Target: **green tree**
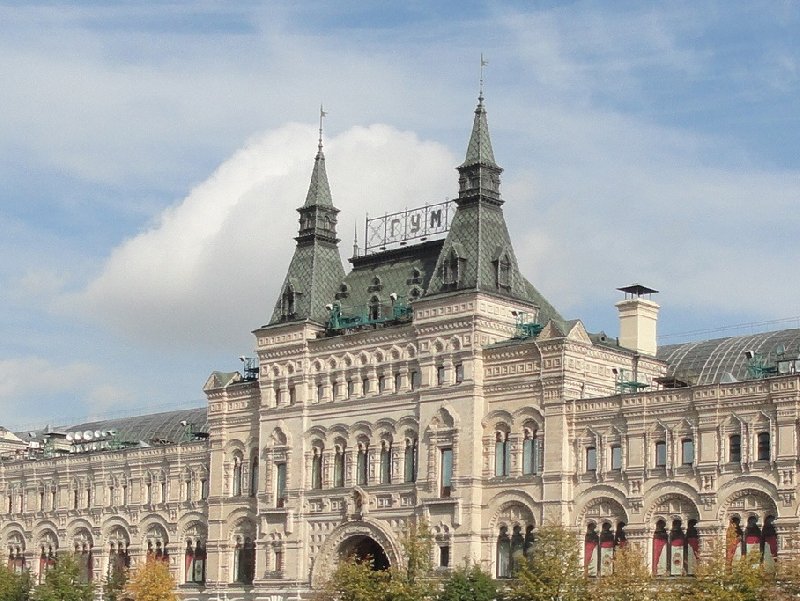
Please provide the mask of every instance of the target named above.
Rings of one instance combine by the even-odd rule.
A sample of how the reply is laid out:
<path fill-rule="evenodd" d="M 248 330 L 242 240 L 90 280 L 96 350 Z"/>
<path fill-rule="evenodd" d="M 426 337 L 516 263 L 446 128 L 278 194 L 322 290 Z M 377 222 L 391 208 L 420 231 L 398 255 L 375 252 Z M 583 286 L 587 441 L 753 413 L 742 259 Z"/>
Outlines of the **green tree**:
<path fill-rule="evenodd" d="M 364 561 L 358 561 L 353 557 L 339 562 L 336 568 L 316 596 L 317 601 L 380 601 L 385 598 L 386 592 L 390 578 L 390 573 L 386 570 L 374 570 L 370 562 Z"/>
<path fill-rule="evenodd" d="M 93 600 L 94 587 L 91 582 L 82 582 L 80 576 L 80 569 L 74 558 L 69 554 L 64 554 L 59 556 L 56 564 L 47 571 L 44 582 L 35 588 L 31 597 L 33 601 L 89 601 Z"/>
<path fill-rule="evenodd" d="M 342 559 L 316 596 L 317 601 L 425 601 L 435 599 L 437 590 L 435 581 L 432 577 L 431 555 L 432 549 L 432 537 L 425 523 L 413 523 L 402 541 L 406 561 L 404 565 L 396 565 L 384 570 L 374 570 L 371 562 L 363 559 L 352 558 Z"/>
<path fill-rule="evenodd" d="M 148 560 L 130 573 L 125 588 L 124 598 L 129 598 L 133 601 L 178 601 L 175 592 L 176 584 L 171 574 L 167 563 L 158 559 L 148 558 Z"/>
<path fill-rule="evenodd" d="M 126 587 L 128 576 L 128 572 L 127 568 L 120 569 L 110 568 L 106 577 L 103 588 L 103 597 L 104 601 L 124 601 L 125 598 L 124 593 Z"/>
<path fill-rule="evenodd" d="M 773 599 L 774 589 L 774 575 L 762 565 L 760 553 L 751 553 L 730 562 L 726 556 L 726 546 L 712 541 L 710 551 L 706 558 L 698 563 L 695 577 L 687 581 L 685 586 L 680 592 L 681 596 L 696 601 L 765 601 Z"/>
<path fill-rule="evenodd" d="M 28 571 L 19 574 L 8 568 L 4 565 L 0 565 L 0 599 L 4 601 L 28 601 L 30 593 L 30 580 Z"/>
<path fill-rule="evenodd" d="M 629 543 L 616 549 L 611 567 L 611 572 L 597 579 L 592 592 L 592 598 L 597 601 L 650 601 L 661 596 L 654 584 L 645 556 L 639 548 Z"/>
<path fill-rule="evenodd" d="M 437 597 L 437 601 L 492 601 L 497 598 L 497 588 L 493 579 L 476 564 L 467 564 L 455 569 L 443 580 L 440 591 Z"/>
<path fill-rule="evenodd" d="M 509 584 L 505 596 L 510 601 L 582 601 L 588 598 L 587 580 L 583 572 L 580 549 L 575 535 L 559 523 L 545 523 L 538 533 L 530 560 L 520 567 L 516 579 Z"/>

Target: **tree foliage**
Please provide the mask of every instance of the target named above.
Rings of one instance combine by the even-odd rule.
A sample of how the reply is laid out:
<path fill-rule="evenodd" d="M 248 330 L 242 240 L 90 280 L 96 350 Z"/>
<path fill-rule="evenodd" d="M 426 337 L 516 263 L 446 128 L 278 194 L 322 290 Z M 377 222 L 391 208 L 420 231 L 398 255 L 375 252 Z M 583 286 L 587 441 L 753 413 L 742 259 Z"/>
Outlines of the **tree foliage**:
<path fill-rule="evenodd" d="M 28 571 L 19 574 L 3 565 L 0 565 L 0 599 L 4 601 L 28 601 L 30 592 L 30 580 Z"/>
<path fill-rule="evenodd" d="M 655 587 L 645 556 L 641 549 L 629 543 L 616 549 L 611 567 L 611 573 L 598 578 L 593 588 L 592 598 L 597 601 L 651 601 L 662 596 L 657 593 L 659 587 Z"/>
<path fill-rule="evenodd" d="M 454 569 L 443 581 L 436 601 L 492 601 L 497 598 L 497 588 L 493 579 L 476 564 L 465 564 L 464 566 Z"/>
<path fill-rule="evenodd" d="M 104 601 L 125 601 L 125 596 L 124 594 L 128 577 L 128 571 L 126 567 L 125 569 L 109 569 L 103 588 L 103 597 Z"/>
<path fill-rule="evenodd" d="M 403 541 L 404 554 L 406 559 L 405 565 L 391 567 L 385 570 L 373 570 L 372 562 L 351 558 L 341 560 L 316 597 L 318 601 L 425 601 L 435 599 L 437 589 L 431 577 L 432 567 L 431 563 L 432 537 L 425 523 L 412 524 Z"/>
<path fill-rule="evenodd" d="M 125 598 L 129 598 L 133 601 L 178 601 L 175 592 L 176 584 L 169 570 L 167 563 L 158 559 L 148 558 L 148 560 L 130 573 L 125 588 Z"/>
<path fill-rule="evenodd" d="M 520 567 L 515 580 L 511 582 L 506 592 L 506 598 L 510 601 L 581 601 L 587 598 L 587 582 L 583 570 L 580 548 L 574 534 L 558 523 L 547 523 L 539 530 L 531 558 Z"/>
<path fill-rule="evenodd" d="M 43 583 L 35 588 L 31 597 L 32 601 L 93 601 L 94 587 L 91 582 L 82 582 L 80 576 L 80 569 L 74 558 L 68 554 L 62 554 L 55 565 L 48 570 Z"/>

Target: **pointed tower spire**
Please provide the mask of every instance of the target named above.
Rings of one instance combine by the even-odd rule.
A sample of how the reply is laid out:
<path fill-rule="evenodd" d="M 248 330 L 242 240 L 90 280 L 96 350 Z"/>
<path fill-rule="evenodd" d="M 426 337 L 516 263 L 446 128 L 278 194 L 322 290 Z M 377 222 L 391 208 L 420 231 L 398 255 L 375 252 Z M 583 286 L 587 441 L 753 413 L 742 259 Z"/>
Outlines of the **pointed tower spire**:
<path fill-rule="evenodd" d="M 336 290 L 344 278 L 344 270 L 339 252 L 336 228 L 338 209 L 334 207 L 326 172 L 322 141 L 323 119 L 327 114 L 321 104 L 318 150 L 316 155 L 309 188 L 304 205 L 297 210 L 300 215 L 297 245 L 271 319 L 270 324 L 309 319 L 323 323 L 328 317 L 324 306 L 334 298 Z"/>
<path fill-rule="evenodd" d="M 320 106 L 318 151 L 316 156 L 310 184 L 304 207 L 319 206 L 324 206 L 333 207 L 332 200 L 325 165 L 325 157 L 323 151 L 323 118 L 328 115 L 321 104 Z"/>
<path fill-rule="evenodd" d="M 499 190 L 501 169 L 495 161 L 489 134 L 487 117 L 483 95 L 483 69 L 488 62 L 481 55 L 481 76 L 479 97 L 465 160 L 457 169 L 459 173 L 459 194 L 456 200 L 457 208 L 450 230 L 437 262 L 436 271 L 431 280 L 427 295 L 463 289 L 480 290 L 522 298 L 525 292 L 524 281 L 518 272 L 516 261 L 501 207 L 503 203 Z"/>

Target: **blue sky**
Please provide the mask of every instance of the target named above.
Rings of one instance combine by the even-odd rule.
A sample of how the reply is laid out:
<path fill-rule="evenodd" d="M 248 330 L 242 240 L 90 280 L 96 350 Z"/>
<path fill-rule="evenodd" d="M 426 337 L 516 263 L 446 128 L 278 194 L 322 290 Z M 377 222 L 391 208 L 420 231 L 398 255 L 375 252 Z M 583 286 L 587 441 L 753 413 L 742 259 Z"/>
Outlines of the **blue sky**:
<path fill-rule="evenodd" d="M 267 321 L 293 247 L 297 208 L 304 198 L 314 156 L 318 105 L 327 106 L 326 154 L 334 201 L 341 210 L 342 255 L 348 256 L 354 225 L 362 229 L 365 207 L 376 213 L 443 200 L 456 194 L 456 166 L 463 158 L 476 99 L 480 52 L 487 56 L 486 97 L 495 155 L 502 167 L 505 208 L 520 265 L 528 277 L 569 318 L 582 318 L 588 329 L 616 334 L 615 287 L 639 281 L 660 290 L 662 342 L 730 334 L 769 326 L 729 327 L 775 320 L 771 327 L 798 327 L 800 284 L 792 275 L 800 259 L 797 201 L 800 196 L 800 5 L 796 2 L 326 2 L 284 3 L 80 2 L 0 3 L 0 326 L 0 424 L 16 428 L 203 404 L 202 386 L 210 371 L 238 369 L 238 355 L 252 353 L 251 330 Z"/>

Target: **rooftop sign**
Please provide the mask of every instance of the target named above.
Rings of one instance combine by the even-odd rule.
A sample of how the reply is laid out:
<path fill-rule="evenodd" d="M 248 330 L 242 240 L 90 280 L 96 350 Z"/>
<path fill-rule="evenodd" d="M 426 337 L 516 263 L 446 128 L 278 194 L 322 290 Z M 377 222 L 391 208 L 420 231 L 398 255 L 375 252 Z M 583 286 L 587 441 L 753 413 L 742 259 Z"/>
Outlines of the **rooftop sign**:
<path fill-rule="evenodd" d="M 449 229 L 456 210 L 454 200 L 445 202 L 385 215 L 380 217 L 366 219 L 365 238 L 365 253 L 369 254 L 384 250 L 394 245 L 402 246 L 413 240 L 419 240 L 423 241 L 429 237 L 436 236 L 446 233 Z"/>

